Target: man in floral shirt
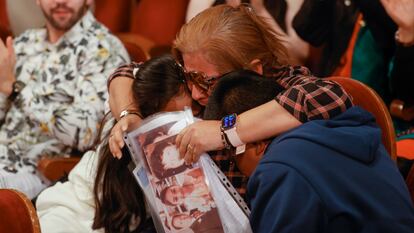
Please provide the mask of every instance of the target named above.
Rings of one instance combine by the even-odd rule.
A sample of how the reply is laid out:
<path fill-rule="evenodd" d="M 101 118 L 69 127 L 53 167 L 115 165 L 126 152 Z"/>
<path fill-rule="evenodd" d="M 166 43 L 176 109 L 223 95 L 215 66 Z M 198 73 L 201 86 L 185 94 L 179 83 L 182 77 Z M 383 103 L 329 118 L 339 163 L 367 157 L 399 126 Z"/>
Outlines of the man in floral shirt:
<path fill-rule="evenodd" d="M 130 60 L 121 42 L 108 32 L 108 29 L 99 23 L 88 10 L 93 0 L 68 0 L 64 1 L 50 0 L 37 0 L 38 4 L 41 8 L 47 20 L 46 28 L 27 31 L 13 41 L 10 37 L 4 44 L 0 39 L 0 180 L 0 188 L 16 188 L 32 198 L 46 186 L 42 182 L 36 170 L 37 161 L 41 155 L 60 155 L 69 153 L 73 150 L 84 151 L 92 147 L 97 136 L 99 124 L 104 115 L 104 104 L 107 98 L 106 80 L 109 75 L 118 66 Z"/>

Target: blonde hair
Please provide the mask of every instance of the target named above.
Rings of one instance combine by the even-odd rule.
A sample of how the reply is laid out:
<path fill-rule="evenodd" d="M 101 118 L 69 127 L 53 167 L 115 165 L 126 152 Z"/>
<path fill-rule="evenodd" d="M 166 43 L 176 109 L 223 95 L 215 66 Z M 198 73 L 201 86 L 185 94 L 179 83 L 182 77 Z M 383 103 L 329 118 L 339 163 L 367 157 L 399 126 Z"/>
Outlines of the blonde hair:
<path fill-rule="evenodd" d="M 198 53 L 202 53 L 204 58 L 210 63 L 216 66 L 219 72 L 223 73 L 242 68 L 249 68 L 251 62 L 255 59 L 259 59 L 262 63 L 264 68 L 277 67 L 287 64 L 288 59 L 286 49 L 279 38 L 279 36 L 263 18 L 256 15 L 252 8 L 244 4 L 237 7 L 233 7 L 226 5 L 221 5 L 209 8 L 195 17 L 181 28 L 174 43 L 173 52 L 178 59 L 182 61 L 182 54 Z"/>

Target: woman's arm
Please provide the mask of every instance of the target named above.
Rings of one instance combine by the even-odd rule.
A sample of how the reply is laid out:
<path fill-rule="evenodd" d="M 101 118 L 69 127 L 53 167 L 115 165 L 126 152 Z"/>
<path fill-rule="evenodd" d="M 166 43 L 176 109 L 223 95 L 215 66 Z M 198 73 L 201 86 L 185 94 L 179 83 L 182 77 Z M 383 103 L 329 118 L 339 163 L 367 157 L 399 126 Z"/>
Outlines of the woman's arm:
<path fill-rule="evenodd" d="M 244 143 L 254 142 L 276 136 L 298 126 L 303 122 L 321 119 L 330 119 L 340 114 L 353 105 L 350 97 L 340 85 L 331 81 L 318 78 L 311 76 L 306 69 L 299 67 L 288 67 L 274 70 L 274 77 L 286 90 L 280 94 L 272 101 L 240 114 L 237 121 L 236 130 L 239 136 Z M 200 155 L 206 151 L 219 150 L 225 148 L 221 139 L 220 121 L 206 121 L 202 122 L 197 122 L 186 128 L 178 135 L 176 142 L 181 155 L 187 163 L 197 161 Z"/>
<path fill-rule="evenodd" d="M 287 131 L 300 125 L 301 125 L 301 122 L 283 108 L 280 104 L 275 101 L 271 101 L 267 103 L 250 110 L 239 115 L 236 127 L 236 131 L 243 142 L 249 143 L 266 139 Z M 224 148 L 220 134 L 221 121 L 199 121 L 184 129 L 177 137 L 176 143 L 181 155 L 184 155 L 185 163 L 191 163 L 197 161 L 200 155 L 207 151 L 220 150 Z M 189 144 L 192 146 L 192 150 L 187 150 Z"/>
<path fill-rule="evenodd" d="M 119 67 L 111 76 L 108 81 L 109 103 L 111 111 L 117 122 L 112 129 L 110 135 L 109 141 L 109 145 L 111 152 L 115 157 L 120 158 L 122 157 L 121 149 L 124 145 L 123 137 L 123 133 L 135 128 L 139 126 L 142 120 L 138 115 L 132 114 L 127 115 L 121 119 L 121 112 L 125 110 L 134 111 L 138 110 L 136 109 L 137 104 L 134 101 L 132 90 L 132 85 L 134 80 L 133 69 L 139 64 L 133 63 L 125 66 Z"/>

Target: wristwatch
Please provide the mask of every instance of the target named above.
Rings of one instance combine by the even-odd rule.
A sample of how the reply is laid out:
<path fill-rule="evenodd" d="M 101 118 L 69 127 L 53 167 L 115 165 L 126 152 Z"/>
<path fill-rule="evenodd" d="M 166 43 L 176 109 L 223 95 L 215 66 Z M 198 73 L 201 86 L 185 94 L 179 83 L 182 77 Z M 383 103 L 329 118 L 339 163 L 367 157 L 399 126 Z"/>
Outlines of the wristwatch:
<path fill-rule="evenodd" d="M 10 100 L 14 100 L 17 96 L 22 90 L 25 86 L 26 84 L 23 82 L 18 80 L 16 81 L 12 84 L 12 92 L 8 98 Z"/>
<path fill-rule="evenodd" d="M 231 145 L 236 148 L 236 155 L 239 154 L 243 153 L 245 150 L 245 143 L 243 143 L 238 135 L 236 130 L 237 114 L 233 113 L 234 114 L 227 115 L 222 118 L 221 123 L 221 129 L 224 133 L 230 145 Z"/>

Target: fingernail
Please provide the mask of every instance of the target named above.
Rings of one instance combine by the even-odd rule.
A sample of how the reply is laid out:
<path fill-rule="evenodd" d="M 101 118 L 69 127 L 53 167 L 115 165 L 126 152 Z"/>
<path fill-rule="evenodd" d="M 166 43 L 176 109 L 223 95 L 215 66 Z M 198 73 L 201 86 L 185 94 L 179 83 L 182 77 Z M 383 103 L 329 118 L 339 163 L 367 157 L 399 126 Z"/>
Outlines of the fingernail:
<path fill-rule="evenodd" d="M 125 125 L 123 125 L 121 129 L 123 129 L 121 130 L 125 132 L 127 130 L 127 126 Z"/>

